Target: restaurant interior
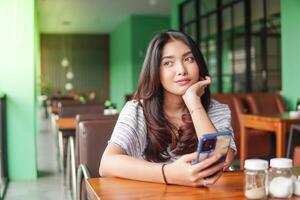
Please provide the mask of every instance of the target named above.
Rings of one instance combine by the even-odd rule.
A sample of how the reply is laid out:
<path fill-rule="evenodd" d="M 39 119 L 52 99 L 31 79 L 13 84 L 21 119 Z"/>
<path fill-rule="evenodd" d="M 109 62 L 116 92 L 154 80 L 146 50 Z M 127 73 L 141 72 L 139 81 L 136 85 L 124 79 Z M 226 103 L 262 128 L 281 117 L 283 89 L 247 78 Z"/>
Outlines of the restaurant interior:
<path fill-rule="evenodd" d="M 259 199 L 269 197 L 300 199 L 300 55 L 300 0 L 87 0 L 0 0 L 0 56 L 0 199 L 168 199 Z M 191 36 L 203 54 L 212 80 L 210 86 L 211 98 L 228 105 L 231 111 L 231 120 L 237 152 L 231 166 L 213 186 L 199 188 L 160 184 L 113 178 L 102 178 L 99 174 L 99 165 L 101 157 L 124 105 L 133 98 L 149 42 L 156 33 L 169 29 L 180 30 Z M 274 167 L 280 161 L 273 158 L 284 158 L 283 162 L 289 167 L 279 168 L 292 177 L 291 191 L 266 183 L 269 190 L 264 190 L 261 195 L 250 193 L 259 188 L 256 183 L 249 186 L 249 182 L 260 173 L 267 177 L 277 176 Z M 267 161 L 267 167 L 262 170 L 257 167 L 262 160 Z M 251 166 L 252 161 L 258 162 Z"/>

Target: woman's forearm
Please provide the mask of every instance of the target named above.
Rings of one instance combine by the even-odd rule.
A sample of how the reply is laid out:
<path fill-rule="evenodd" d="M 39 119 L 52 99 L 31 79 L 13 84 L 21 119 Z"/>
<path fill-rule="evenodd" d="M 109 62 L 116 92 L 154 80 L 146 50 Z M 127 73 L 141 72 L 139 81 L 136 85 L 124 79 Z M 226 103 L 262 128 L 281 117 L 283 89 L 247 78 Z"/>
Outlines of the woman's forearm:
<path fill-rule="evenodd" d="M 136 180 L 154 182 L 160 183 L 164 183 L 161 168 L 162 165 L 158 163 L 154 163 L 146 161 L 131 157 L 127 155 L 115 154 L 117 155 L 112 155 L 104 156 L 102 159 L 99 171 L 101 176 L 106 177 L 118 177 Z"/>
<path fill-rule="evenodd" d="M 202 136 L 200 135 L 211 133 L 213 133 L 217 131 L 216 129 L 209 118 L 208 115 L 205 110 L 201 103 L 199 103 L 199 104 L 190 110 L 191 115 L 193 123 L 195 127 L 196 133 L 198 138 Z"/>
<path fill-rule="evenodd" d="M 182 97 L 191 115 L 192 119 L 196 132 L 198 138 L 199 138 L 204 134 L 212 133 L 216 132 L 216 129 L 213 124 L 209 118 L 207 113 L 200 100 L 200 98 L 203 94 L 205 91 L 205 87 L 211 83 L 209 82 L 211 82 L 209 77 L 205 77 L 205 79 L 198 82 L 193 85 L 189 88 L 187 90 L 183 96 Z"/>

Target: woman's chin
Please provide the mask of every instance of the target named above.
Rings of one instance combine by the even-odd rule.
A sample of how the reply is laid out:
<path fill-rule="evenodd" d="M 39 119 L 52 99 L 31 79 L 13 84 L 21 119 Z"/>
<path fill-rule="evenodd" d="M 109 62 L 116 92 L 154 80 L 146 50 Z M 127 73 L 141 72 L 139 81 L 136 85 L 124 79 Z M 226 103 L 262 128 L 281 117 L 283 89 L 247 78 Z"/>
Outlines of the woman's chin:
<path fill-rule="evenodd" d="M 189 87 L 177 87 L 175 88 L 174 88 L 166 90 L 164 91 L 172 95 L 179 96 L 183 96 Z"/>
<path fill-rule="evenodd" d="M 183 96 L 185 93 L 187 89 L 186 87 L 185 89 L 181 89 L 174 91 L 174 93 L 173 94 L 177 96 Z"/>

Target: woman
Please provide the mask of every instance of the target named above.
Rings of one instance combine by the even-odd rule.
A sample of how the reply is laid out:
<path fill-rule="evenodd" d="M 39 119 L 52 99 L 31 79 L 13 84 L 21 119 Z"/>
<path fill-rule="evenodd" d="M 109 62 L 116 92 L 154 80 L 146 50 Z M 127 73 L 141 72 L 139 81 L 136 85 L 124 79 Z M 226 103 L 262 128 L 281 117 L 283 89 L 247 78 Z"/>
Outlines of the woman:
<path fill-rule="evenodd" d="M 191 186 L 205 186 L 215 183 L 222 173 L 209 177 L 217 172 L 227 169 L 232 163 L 236 149 L 234 142 L 231 143 L 225 162 L 213 165 L 222 155 L 215 155 L 195 165 L 190 164 L 196 157 L 196 150 L 199 137 L 204 134 L 227 130 L 232 132 L 230 111 L 227 106 L 210 99 L 209 85 L 211 81 L 208 75 L 208 71 L 202 55 L 194 41 L 186 34 L 175 31 L 168 31 L 157 34 L 150 43 L 147 51 L 134 100 L 127 102 L 120 114 L 111 138 L 102 157 L 99 173 L 103 177 L 113 176 L 144 181 Z"/>

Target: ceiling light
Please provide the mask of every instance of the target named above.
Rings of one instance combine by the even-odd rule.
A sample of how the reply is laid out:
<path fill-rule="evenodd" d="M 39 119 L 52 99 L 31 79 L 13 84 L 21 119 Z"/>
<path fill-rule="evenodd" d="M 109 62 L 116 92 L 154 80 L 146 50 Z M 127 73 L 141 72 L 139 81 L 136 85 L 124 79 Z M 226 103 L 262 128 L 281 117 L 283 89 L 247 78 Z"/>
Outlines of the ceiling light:
<path fill-rule="evenodd" d="M 70 71 L 66 73 L 66 77 L 69 81 L 70 80 L 74 78 L 74 75 L 72 71 Z"/>
<path fill-rule="evenodd" d="M 68 59 L 65 57 L 64 57 L 61 62 L 61 66 L 65 68 L 69 66 L 69 64 L 70 64 Z"/>
<path fill-rule="evenodd" d="M 62 25 L 67 26 L 71 24 L 71 22 L 69 21 L 64 21 L 63 20 Z"/>
<path fill-rule="evenodd" d="M 69 91 L 73 89 L 73 84 L 71 83 L 67 83 L 65 84 L 65 88 L 68 92 Z"/>
<path fill-rule="evenodd" d="M 155 6 L 157 4 L 157 0 L 149 0 L 149 4 L 152 6 Z"/>

